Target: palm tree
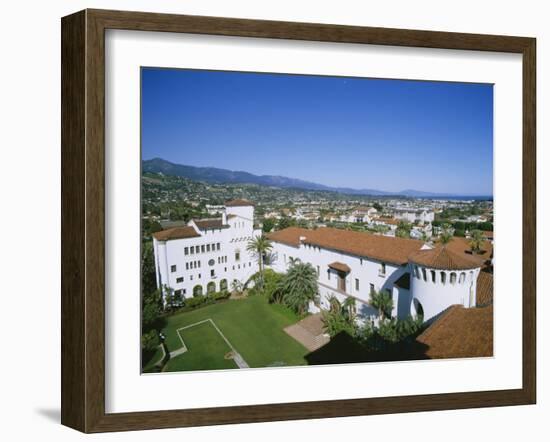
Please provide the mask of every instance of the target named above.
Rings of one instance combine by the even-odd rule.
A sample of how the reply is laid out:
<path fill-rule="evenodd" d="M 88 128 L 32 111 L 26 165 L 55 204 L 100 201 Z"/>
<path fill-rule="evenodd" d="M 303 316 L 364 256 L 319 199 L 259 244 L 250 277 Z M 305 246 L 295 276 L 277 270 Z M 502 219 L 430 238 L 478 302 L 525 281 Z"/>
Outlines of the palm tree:
<path fill-rule="evenodd" d="M 264 279 L 263 275 L 264 261 L 263 257 L 265 253 L 270 252 L 273 246 L 271 242 L 267 237 L 263 235 L 250 239 L 247 245 L 247 251 L 257 256 L 259 268 L 259 281 L 260 289 L 263 289 L 263 285 Z"/>
<path fill-rule="evenodd" d="M 310 301 L 315 301 L 317 297 L 317 292 L 318 288 L 317 281 L 317 273 L 314 267 L 310 264 L 301 262 L 297 260 L 291 263 L 288 271 L 283 278 L 281 282 L 281 290 L 283 294 L 283 302 L 288 306 L 294 310 L 300 315 L 306 312 Z"/>
<path fill-rule="evenodd" d="M 472 251 L 478 254 L 481 250 L 484 242 L 482 231 L 478 230 L 472 230 L 471 234 L 470 235 L 470 243 L 469 243 Z"/>
<path fill-rule="evenodd" d="M 350 296 L 349 295 L 342 303 L 342 308 L 345 313 L 345 317 L 349 322 L 353 322 L 355 320 L 356 312 L 356 300 Z"/>
<path fill-rule="evenodd" d="M 441 226 L 442 230 L 439 237 L 439 241 L 442 245 L 446 245 L 447 244 L 452 240 L 453 236 L 452 226 L 450 224 L 446 223 Z"/>
<path fill-rule="evenodd" d="M 373 291 L 370 296 L 370 305 L 378 310 L 380 319 L 390 318 L 393 307 L 393 299 L 387 291 Z"/>

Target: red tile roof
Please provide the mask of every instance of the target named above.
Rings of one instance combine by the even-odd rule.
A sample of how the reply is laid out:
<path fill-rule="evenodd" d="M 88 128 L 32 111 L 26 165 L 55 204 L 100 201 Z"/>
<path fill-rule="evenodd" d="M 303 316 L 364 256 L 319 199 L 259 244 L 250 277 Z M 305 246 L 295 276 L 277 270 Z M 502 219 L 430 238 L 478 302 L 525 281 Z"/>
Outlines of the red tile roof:
<path fill-rule="evenodd" d="M 201 235 L 191 226 L 186 226 L 182 227 L 177 227 L 168 229 L 153 233 L 154 238 L 159 241 L 163 241 L 179 239 L 188 238 L 200 237 Z"/>
<path fill-rule="evenodd" d="M 463 270 L 476 268 L 480 267 L 480 262 L 464 254 L 461 254 L 449 249 L 446 245 L 442 246 L 440 245 L 433 249 L 417 251 L 409 256 L 409 260 L 414 263 L 434 269 L 451 270 Z"/>
<path fill-rule="evenodd" d="M 312 231 L 304 228 L 294 227 L 290 227 L 288 228 L 270 233 L 267 236 L 270 240 L 291 246 L 295 247 L 299 247 L 300 243 L 300 237 L 305 235 Z"/>
<path fill-rule="evenodd" d="M 341 272 L 349 273 L 351 270 L 349 266 L 344 263 L 338 262 L 334 262 L 329 264 L 328 263 L 328 267 Z"/>
<path fill-rule="evenodd" d="M 250 201 L 243 199 L 236 199 L 228 201 L 225 204 L 226 207 L 231 207 L 250 206 L 254 206 L 254 204 Z"/>
<path fill-rule="evenodd" d="M 493 306 L 478 308 L 467 308 L 457 305 L 453 305 L 446 311 L 426 330 L 416 340 L 426 347 L 425 355 L 431 358 L 488 357 L 493 355 Z"/>
<path fill-rule="evenodd" d="M 493 303 L 493 275 L 487 272 L 481 271 L 478 276 L 477 281 L 476 288 L 477 286 L 476 295 L 476 303 L 478 307 L 489 305 Z"/>
<path fill-rule="evenodd" d="M 200 230 L 216 229 L 220 229 L 229 227 L 228 224 L 224 225 L 221 218 L 217 219 L 211 219 L 193 220 L 197 226 Z"/>
<path fill-rule="evenodd" d="M 300 242 L 300 237 L 305 237 L 304 243 L 357 256 L 371 258 L 379 261 L 402 265 L 408 263 L 408 256 L 413 252 L 420 250 L 423 245 L 422 241 L 411 239 L 387 237 L 368 233 L 329 228 L 319 228 L 314 230 L 291 227 L 268 235 L 270 240 L 298 247 Z"/>
<path fill-rule="evenodd" d="M 471 250 L 470 244 L 470 240 L 466 238 L 460 237 L 453 237 L 453 239 L 445 246 L 449 249 L 453 251 L 475 260 L 481 265 L 479 266 L 484 266 L 489 263 L 489 265 L 493 254 L 493 247 L 490 241 L 483 241 L 480 252 L 474 254 Z"/>

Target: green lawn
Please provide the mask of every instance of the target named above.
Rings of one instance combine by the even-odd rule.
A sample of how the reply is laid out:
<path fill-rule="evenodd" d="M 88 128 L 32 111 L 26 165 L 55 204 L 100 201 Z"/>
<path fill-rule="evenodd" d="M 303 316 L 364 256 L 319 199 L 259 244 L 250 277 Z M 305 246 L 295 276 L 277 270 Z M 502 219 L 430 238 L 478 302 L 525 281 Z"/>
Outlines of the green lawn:
<path fill-rule="evenodd" d="M 179 331 L 179 333 L 188 350 L 184 353 L 170 360 L 166 366 L 165 371 L 185 371 L 206 369 L 229 369 L 238 368 L 232 359 L 225 359 L 224 357 L 231 349 L 216 330 L 210 322 L 204 322 Z"/>
<path fill-rule="evenodd" d="M 308 353 L 307 349 L 284 332 L 283 328 L 300 320 L 293 312 L 280 305 L 269 304 L 263 296 L 253 296 L 242 300 L 231 300 L 190 311 L 176 314 L 167 318 L 167 324 L 163 331 L 166 336 L 166 344 L 170 352 L 179 349 L 182 345 L 176 330 L 206 319 L 212 319 L 231 344 L 251 367 L 286 366 L 307 365 L 305 358 Z M 210 323 L 206 323 L 180 331 L 188 349 L 188 351 L 172 359 L 165 367 L 165 371 L 204 370 L 227 368 L 235 368 L 235 363 L 231 360 L 225 360 L 224 355 L 230 350 L 225 342 Z"/>

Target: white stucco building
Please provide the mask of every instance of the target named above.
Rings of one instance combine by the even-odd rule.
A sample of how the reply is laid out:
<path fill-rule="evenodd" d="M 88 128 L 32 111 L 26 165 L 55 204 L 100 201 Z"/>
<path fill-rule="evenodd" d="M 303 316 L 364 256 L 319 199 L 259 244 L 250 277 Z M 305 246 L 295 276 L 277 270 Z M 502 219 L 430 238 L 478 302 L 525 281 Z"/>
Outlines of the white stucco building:
<path fill-rule="evenodd" d="M 257 260 L 246 251 L 248 240 L 261 234 L 261 230 L 254 230 L 254 207 L 251 202 L 244 200 L 228 201 L 222 208 L 216 208 L 223 214 L 220 218 L 197 220 L 192 220 L 185 226 L 175 227 L 155 233 L 153 237 L 157 287 L 168 287 L 174 290 L 175 294 L 185 298 L 200 294 L 230 289 L 233 281 L 244 282 L 258 270 Z"/>
<path fill-rule="evenodd" d="M 488 256 L 482 258 L 469 254 L 460 241 L 448 246 L 432 247 L 419 240 L 399 238 L 324 227 L 312 230 L 294 227 L 270 233 L 269 238 L 273 243 L 271 268 L 278 272 L 286 272 L 293 257 L 310 264 L 317 271 L 319 303 L 309 305 L 311 313 L 330 308 L 329 299 L 333 296 L 342 301 L 348 297 L 356 299 L 356 311 L 359 320 L 376 319 L 379 313 L 369 304 L 371 291 L 387 291 L 392 297 L 394 306 L 392 316 L 400 318 L 422 314 L 426 321 L 433 319 L 449 307 L 457 304 L 467 308 L 476 306 L 479 273 Z M 155 233 L 153 237 L 157 284 L 158 288 L 167 286 L 183 298 L 230 289 L 234 280 L 244 284 L 258 269 L 256 257 L 250 255 L 246 249 L 248 241 L 262 232 L 254 229 L 254 206 L 248 200 L 233 200 L 218 209 L 222 214 L 220 218 L 190 221 L 187 225 L 175 227 Z"/>
<path fill-rule="evenodd" d="M 435 213 L 433 210 L 418 208 L 419 209 L 409 208 L 394 208 L 392 211 L 394 218 L 405 221 L 411 223 L 430 223 L 434 221 L 435 217 Z"/>
<path fill-rule="evenodd" d="M 477 278 L 483 264 L 481 260 L 442 246 L 432 248 L 419 240 L 389 237 L 359 232 L 328 228 L 312 230 L 293 227 L 270 234 L 277 260 L 271 266 L 276 271 L 285 273 L 293 257 L 312 265 L 317 270 L 320 300 L 318 304 L 309 306 L 312 312 L 329 308 L 329 297 L 334 296 L 342 302 L 347 296 L 355 299 L 358 318 L 364 320 L 377 318 L 378 312 L 369 304 L 370 292 L 386 290 L 392 297 L 394 302 L 393 316 L 400 318 L 421 314 L 427 322 L 452 305 L 458 304 L 468 308 L 476 305 Z"/>

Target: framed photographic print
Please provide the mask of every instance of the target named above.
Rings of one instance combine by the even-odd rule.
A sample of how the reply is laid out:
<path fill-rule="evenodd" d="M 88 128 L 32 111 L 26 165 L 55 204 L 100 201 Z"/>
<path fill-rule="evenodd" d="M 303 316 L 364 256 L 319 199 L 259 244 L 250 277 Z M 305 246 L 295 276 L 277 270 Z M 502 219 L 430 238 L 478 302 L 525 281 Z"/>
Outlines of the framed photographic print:
<path fill-rule="evenodd" d="M 85 10 L 62 19 L 62 423 L 85 432 L 96 432 L 529 404 L 536 399 L 535 305 L 536 275 L 535 40 L 531 38 L 96 10 Z"/>

